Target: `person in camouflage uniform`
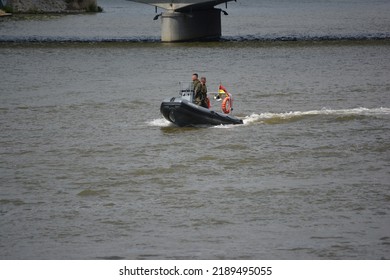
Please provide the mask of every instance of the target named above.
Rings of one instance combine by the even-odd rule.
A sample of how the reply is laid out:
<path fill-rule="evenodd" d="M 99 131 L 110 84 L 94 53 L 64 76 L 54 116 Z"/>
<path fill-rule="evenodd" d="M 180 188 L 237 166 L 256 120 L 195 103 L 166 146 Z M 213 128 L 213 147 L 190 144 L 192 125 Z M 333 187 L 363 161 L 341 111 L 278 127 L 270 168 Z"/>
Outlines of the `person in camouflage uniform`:
<path fill-rule="evenodd" d="M 202 90 L 202 86 L 198 78 L 198 74 L 194 73 L 192 76 L 192 88 L 194 92 L 194 103 L 200 106 L 201 105 L 202 105 L 203 96 L 201 90 Z"/>
<path fill-rule="evenodd" d="M 200 81 L 201 83 L 201 87 L 202 101 L 201 106 L 205 107 L 206 108 L 210 107 L 208 105 L 207 98 L 208 100 L 207 94 L 206 77 L 201 77 Z"/>

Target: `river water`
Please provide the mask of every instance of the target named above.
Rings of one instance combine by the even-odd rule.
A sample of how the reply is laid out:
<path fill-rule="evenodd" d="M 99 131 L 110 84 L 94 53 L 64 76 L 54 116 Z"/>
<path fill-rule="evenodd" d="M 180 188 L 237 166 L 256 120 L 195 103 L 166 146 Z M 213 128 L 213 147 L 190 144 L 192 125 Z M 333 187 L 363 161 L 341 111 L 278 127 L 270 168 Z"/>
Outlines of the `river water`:
<path fill-rule="evenodd" d="M 2 77 L 0 99 L 0 259 L 390 259 L 390 3 L 386 1 L 317 1 L 313 0 L 275 1 L 239 1 L 228 5 L 229 16 L 223 18 L 223 36 L 221 42 L 159 43 L 160 24 L 153 21 L 154 7 L 125 1 L 99 1 L 105 12 L 91 15 L 31 15 L 0 19 L 0 68 Z M 160 117 L 159 106 L 164 98 L 178 95 L 179 81 L 189 81 L 193 72 L 207 76 L 209 91 L 216 91 L 220 82 L 235 96 L 234 114 L 244 120 L 244 125 L 201 128 L 176 128 Z"/>

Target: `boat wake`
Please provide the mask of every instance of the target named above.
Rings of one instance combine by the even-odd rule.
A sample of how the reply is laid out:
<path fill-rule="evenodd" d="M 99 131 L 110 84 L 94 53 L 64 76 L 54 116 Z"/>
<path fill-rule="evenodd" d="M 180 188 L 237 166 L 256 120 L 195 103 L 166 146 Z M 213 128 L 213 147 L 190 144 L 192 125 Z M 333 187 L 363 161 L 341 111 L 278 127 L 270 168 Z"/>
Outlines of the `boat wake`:
<path fill-rule="evenodd" d="M 333 117 L 339 120 L 349 120 L 364 117 L 381 117 L 390 116 L 390 108 L 382 108 L 370 108 L 372 109 L 364 108 L 342 109 L 332 109 L 324 108 L 320 110 L 298 111 L 294 111 L 282 113 L 275 113 L 267 112 L 258 114 L 254 113 L 245 117 L 241 118 L 243 121 L 243 125 L 225 125 L 211 126 L 217 128 L 230 128 L 260 124 L 279 124 L 293 122 L 315 117 Z M 147 122 L 148 126 L 165 128 L 166 127 L 175 127 L 175 125 L 163 118 L 159 118 Z"/>
<path fill-rule="evenodd" d="M 268 124 L 275 124 L 298 121 L 304 119 L 312 117 L 327 116 L 333 116 L 339 119 L 352 119 L 360 117 L 369 116 L 378 117 L 387 115 L 390 116 L 390 108 L 374 108 L 370 109 L 366 108 L 342 109 L 333 110 L 328 108 L 324 108 L 320 110 L 300 111 L 294 111 L 282 113 L 269 113 L 269 112 L 258 114 L 254 113 L 248 116 L 243 119 L 244 125 L 248 125 L 261 123 Z"/>
<path fill-rule="evenodd" d="M 158 118 L 160 119 L 155 119 L 151 121 L 148 121 L 147 124 L 148 126 L 157 127 L 167 127 L 174 126 L 173 124 L 164 118 Z"/>

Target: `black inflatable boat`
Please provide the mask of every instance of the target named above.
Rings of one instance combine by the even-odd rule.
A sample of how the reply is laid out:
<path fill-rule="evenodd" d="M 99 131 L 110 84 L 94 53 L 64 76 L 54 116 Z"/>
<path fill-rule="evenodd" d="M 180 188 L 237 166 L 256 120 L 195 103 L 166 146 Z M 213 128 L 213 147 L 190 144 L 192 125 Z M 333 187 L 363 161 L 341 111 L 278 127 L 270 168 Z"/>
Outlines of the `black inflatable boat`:
<path fill-rule="evenodd" d="M 160 110 L 165 119 L 179 126 L 215 125 L 220 125 L 243 124 L 242 120 L 236 117 L 223 113 L 216 112 L 207 108 L 193 104 L 193 91 L 188 89 L 180 90 L 180 96 L 165 99 L 161 104 Z M 231 95 L 224 92 L 227 96 L 222 103 L 223 110 L 230 113 L 230 107 L 225 110 L 226 106 L 231 106 Z"/>

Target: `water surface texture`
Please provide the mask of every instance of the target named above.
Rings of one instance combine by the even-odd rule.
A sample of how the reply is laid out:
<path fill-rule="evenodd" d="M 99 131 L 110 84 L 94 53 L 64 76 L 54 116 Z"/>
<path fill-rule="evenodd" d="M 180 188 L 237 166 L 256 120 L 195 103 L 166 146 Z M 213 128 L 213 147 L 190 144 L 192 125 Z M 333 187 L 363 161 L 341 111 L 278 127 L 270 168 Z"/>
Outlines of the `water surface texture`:
<path fill-rule="evenodd" d="M 223 18 L 223 36 L 220 42 L 159 43 L 160 23 L 152 20 L 155 8 L 145 5 L 118 0 L 98 2 L 106 12 L 99 14 L 17 16 L 0 20 L 0 68 L 2 75 L 0 96 L 0 259 L 390 259 L 390 24 L 389 1 L 239 1 L 228 5 L 229 16 Z M 159 107 L 162 100 L 178 94 L 179 81 L 189 81 L 193 72 L 207 76 L 209 91 L 216 91 L 220 81 L 235 97 L 234 114 L 243 119 L 244 125 L 201 128 L 176 128 L 160 117 Z M 219 111 L 220 103 L 213 103 L 213 108 Z"/>

